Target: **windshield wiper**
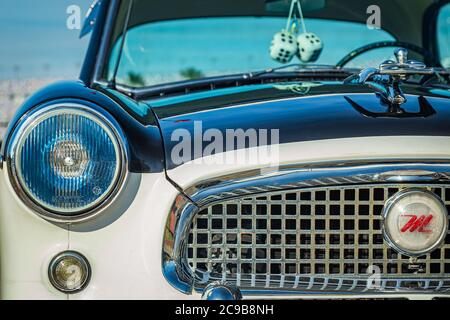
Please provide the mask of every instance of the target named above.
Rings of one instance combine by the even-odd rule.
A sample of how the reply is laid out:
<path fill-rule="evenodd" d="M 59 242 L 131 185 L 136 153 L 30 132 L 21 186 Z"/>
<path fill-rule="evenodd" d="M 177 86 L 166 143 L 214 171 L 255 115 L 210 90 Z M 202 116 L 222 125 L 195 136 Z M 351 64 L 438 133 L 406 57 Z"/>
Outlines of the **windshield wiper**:
<path fill-rule="evenodd" d="M 298 72 L 296 73 L 304 72 L 308 72 L 317 71 L 321 72 L 328 71 L 334 72 L 335 71 L 342 72 L 344 69 L 340 69 L 333 65 L 321 64 L 288 64 L 290 65 L 285 65 L 278 67 L 273 68 L 269 68 L 259 71 L 246 73 L 248 77 L 257 77 L 265 74 L 269 74 L 282 71 L 285 72 Z"/>
<path fill-rule="evenodd" d="M 212 90 L 219 88 L 223 88 L 251 84 L 258 84 L 274 82 L 278 80 L 282 81 L 291 80 L 295 81 L 310 80 L 314 80 L 314 78 L 329 79 L 345 79 L 356 71 L 349 69 L 340 69 L 333 66 L 313 66 L 306 68 L 301 68 L 280 72 L 281 71 L 293 67 L 298 67 L 298 65 L 290 65 L 265 70 L 231 75 L 208 77 L 199 79 L 182 81 L 142 88 L 134 88 L 127 86 L 117 84 L 116 89 L 133 97 L 138 98 L 153 96 L 164 96 L 169 94 L 188 93 L 193 91 Z"/>
<path fill-rule="evenodd" d="M 283 66 L 272 68 L 268 68 L 263 70 L 251 72 L 248 72 L 247 75 L 251 77 L 256 76 L 263 75 L 263 74 L 276 72 L 283 71 L 290 71 L 299 72 L 307 70 L 315 69 L 319 69 L 321 70 L 325 69 L 327 70 L 331 69 L 333 70 L 337 70 L 336 66 L 331 65 L 327 64 L 306 64 L 296 63 L 292 63 Z"/>

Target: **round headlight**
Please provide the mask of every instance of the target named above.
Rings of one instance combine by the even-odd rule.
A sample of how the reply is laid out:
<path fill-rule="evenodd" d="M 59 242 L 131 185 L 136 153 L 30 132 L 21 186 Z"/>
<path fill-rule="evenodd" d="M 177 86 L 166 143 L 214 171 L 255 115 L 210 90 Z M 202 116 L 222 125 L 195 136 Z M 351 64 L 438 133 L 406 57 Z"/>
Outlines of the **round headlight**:
<path fill-rule="evenodd" d="M 73 251 L 66 251 L 53 258 L 49 266 L 49 279 L 52 285 L 61 292 L 68 293 L 75 293 L 84 289 L 89 283 L 91 272 L 90 266 L 86 258 L 82 255 Z"/>
<path fill-rule="evenodd" d="M 46 107 L 30 114 L 16 128 L 9 144 L 8 153 L 9 170 L 12 182 L 19 195 L 34 209 L 48 218 L 60 220 L 76 220 L 91 214 L 94 209 L 104 206 L 109 198 L 116 192 L 125 173 L 124 164 L 125 154 L 120 132 L 117 126 L 100 113 L 86 106 L 69 104 Z"/>

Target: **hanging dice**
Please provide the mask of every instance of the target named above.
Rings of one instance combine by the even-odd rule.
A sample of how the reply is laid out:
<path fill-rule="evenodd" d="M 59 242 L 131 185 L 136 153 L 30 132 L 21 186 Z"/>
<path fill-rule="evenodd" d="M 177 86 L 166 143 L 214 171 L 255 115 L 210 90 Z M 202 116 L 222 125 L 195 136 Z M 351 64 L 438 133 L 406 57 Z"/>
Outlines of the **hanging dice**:
<path fill-rule="evenodd" d="M 270 50 L 270 54 L 271 58 L 281 63 L 287 63 L 292 60 L 296 53 L 298 48 L 296 39 L 292 34 L 283 30 L 275 35 L 272 41 L 272 44 Z"/>
<path fill-rule="evenodd" d="M 323 47 L 323 42 L 315 34 L 311 33 L 302 33 L 297 37 L 298 49 L 298 56 L 302 62 L 313 62 L 317 61 L 322 51 Z"/>

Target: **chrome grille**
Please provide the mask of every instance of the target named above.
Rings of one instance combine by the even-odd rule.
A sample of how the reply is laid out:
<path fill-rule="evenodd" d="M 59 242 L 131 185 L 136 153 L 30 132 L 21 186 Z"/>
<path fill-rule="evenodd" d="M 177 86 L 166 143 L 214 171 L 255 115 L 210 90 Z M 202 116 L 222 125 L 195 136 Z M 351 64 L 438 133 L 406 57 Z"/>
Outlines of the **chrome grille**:
<path fill-rule="evenodd" d="M 427 188 L 440 197 L 450 209 L 450 187 L 445 185 L 365 185 L 357 186 L 323 187 L 273 192 L 221 202 L 206 207 L 195 216 L 190 229 L 187 248 L 187 262 L 199 285 L 214 280 L 231 281 L 242 287 L 265 288 L 301 288 L 309 290 L 340 290 L 345 287 L 349 290 L 365 290 L 369 265 L 380 269 L 383 289 L 394 289 L 423 287 L 446 290 L 450 284 L 443 280 L 450 277 L 450 235 L 446 236 L 445 245 L 431 253 L 420 257 L 415 261 L 394 251 L 384 242 L 381 227 L 382 221 L 381 214 L 385 201 L 400 190 L 410 187 Z"/>

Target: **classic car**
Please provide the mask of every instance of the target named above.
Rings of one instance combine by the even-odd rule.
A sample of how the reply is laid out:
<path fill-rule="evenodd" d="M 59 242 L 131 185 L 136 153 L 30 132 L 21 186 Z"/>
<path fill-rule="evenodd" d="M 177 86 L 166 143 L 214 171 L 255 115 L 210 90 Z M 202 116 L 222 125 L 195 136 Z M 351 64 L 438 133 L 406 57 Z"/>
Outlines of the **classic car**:
<path fill-rule="evenodd" d="M 450 292 L 450 241 L 447 212 L 450 205 L 450 3 L 442 0 L 188 0 L 98 0 L 91 7 L 80 36 L 90 35 L 91 39 L 78 81 L 57 82 L 35 93 L 16 112 L 3 139 L 0 162 L 0 298 L 5 299 L 113 299 L 388 298 L 432 299 L 446 297 Z"/>

